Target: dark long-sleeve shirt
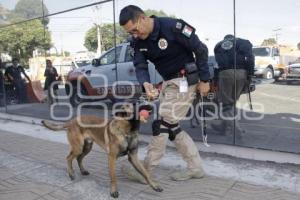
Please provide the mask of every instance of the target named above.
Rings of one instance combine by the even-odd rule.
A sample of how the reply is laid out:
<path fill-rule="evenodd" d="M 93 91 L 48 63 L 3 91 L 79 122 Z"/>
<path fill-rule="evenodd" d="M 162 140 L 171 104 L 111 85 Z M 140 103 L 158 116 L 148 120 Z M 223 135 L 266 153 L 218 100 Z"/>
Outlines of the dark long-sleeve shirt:
<path fill-rule="evenodd" d="M 243 39 L 239 38 L 236 38 L 236 68 L 239 69 L 243 69 L 247 70 L 249 75 L 253 75 L 254 73 L 254 69 L 255 61 L 254 56 L 252 52 L 252 45 L 250 41 L 248 40 Z M 234 69 L 234 38 L 232 39 L 225 39 L 221 41 L 215 46 L 214 51 L 216 60 L 218 64 L 219 68 L 216 72 L 228 69 Z"/>
<path fill-rule="evenodd" d="M 46 69 L 44 73 L 45 78 L 46 77 L 45 83 L 44 90 L 47 90 L 51 84 L 52 82 L 56 81 L 56 80 L 58 76 L 58 75 L 57 71 L 55 67 L 51 67 L 50 69 L 49 67 L 47 68 Z M 58 85 L 56 84 L 54 87 L 54 89 L 58 89 Z"/>
<path fill-rule="evenodd" d="M 147 66 L 147 60 L 150 60 L 155 66 L 157 70 L 163 78 L 164 80 L 168 80 L 175 76 L 172 75 L 179 73 L 187 63 L 195 62 L 198 68 L 199 74 L 199 78 L 204 81 L 209 80 L 210 76 L 207 62 L 208 56 L 208 51 L 206 46 L 199 39 L 195 33 L 195 29 L 182 20 L 163 17 L 154 17 L 154 29 L 147 39 L 143 40 L 139 39 L 134 40 L 132 43 L 134 50 L 134 63 L 136 70 L 137 78 L 142 85 L 145 82 L 150 82 Z"/>

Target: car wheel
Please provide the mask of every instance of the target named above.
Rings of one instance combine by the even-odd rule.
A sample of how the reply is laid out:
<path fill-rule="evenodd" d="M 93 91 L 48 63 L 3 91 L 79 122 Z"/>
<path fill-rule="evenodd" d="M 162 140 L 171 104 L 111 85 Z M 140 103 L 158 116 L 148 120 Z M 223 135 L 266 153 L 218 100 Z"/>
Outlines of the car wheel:
<path fill-rule="evenodd" d="M 84 101 L 84 99 L 80 98 L 77 91 L 77 87 L 73 85 L 73 90 L 72 94 L 70 98 L 70 102 L 73 107 L 77 107 L 78 105 Z M 81 87 L 81 94 L 83 95 L 87 95 L 87 93 L 84 87 Z"/>
<path fill-rule="evenodd" d="M 268 79 L 273 79 L 274 78 L 274 74 L 272 69 L 271 68 L 267 68 L 263 76 L 263 78 Z"/>

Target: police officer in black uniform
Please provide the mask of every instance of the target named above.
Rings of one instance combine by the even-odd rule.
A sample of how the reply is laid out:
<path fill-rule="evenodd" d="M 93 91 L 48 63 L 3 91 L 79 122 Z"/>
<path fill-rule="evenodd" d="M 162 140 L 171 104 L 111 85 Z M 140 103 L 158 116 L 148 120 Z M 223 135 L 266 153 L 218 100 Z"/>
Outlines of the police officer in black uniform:
<path fill-rule="evenodd" d="M 54 84 L 52 89 L 53 93 L 53 95 L 52 96 L 51 89 L 52 88 L 50 88 L 53 82 L 57 81 L 58 77 L 58 74 L 56 69 L 53 65 L 51 60 L 47 59 L 46 60 L 46 68 L 44 74 L 45 78 L 46 77 L 45 81 L 44 90 L 47 90 L 48 96 L 48 101 L 50 105 L 54 103 L 55 100 L 57 103 L 57 99 L 53 98 L 57 96 L 58 84 Z"/>
<path fill-rule="evenodd" d="M 234 111 L 235 104 L 244 90 L 248 89 L 251 78 L 254 73 L 254 57 L 252 51 L 252 45 L 250 41 L 245 39 L 237 38 L 229 34 L 225 36 L 223 40 L 218 43 L 217 44 L 214 49 L 215 57 L 218 64 L 219 68 L 215 70 L 215 79 L 218 83 L 218 100 L 220 104 L 220 119 L 222 120 L 211 125 L 216 130 L 221 134 L 225 135 L 233 132 L 233 123 L 235 114 Z M 240 137 L 241 133 L 245 131 L 240 128 L 237 120 L 236 123 L 236 131 Z M 236 71 L 234 68 L 234 60 L 236 54 Z M 236 41 L 236 49 L 234 52 L 234 43 Z"/>
<path fill-rule="evenodd" d="M 174 173 L 171 177 L 174 180 L 186 180 L 192 178 L 202 178 L 204 174 L 202 163 L 198 150 L 190 136 L 184 131 L 180 127 L 178 123 L 187 113 L 195 96 L 195 92 L 198 91 L 204 95 L 210 90 L 208 81 L 210 77 L 207 61 L 208 57 L 208 50 L 205 44 L 203 44 L 195 33 L 195 29 L 183 20 L 164 17 L 146 16 L 144 12 L 138 6 L 130 5 L 122 9 L 120 15 L 119 22 L 126 32 L 132 35 L 134 38 L 132 45 L 134 49 L 134 64 L 138 81 L 143 85 L 147 95 L 150 98 L 155 98 L 158 94 L 154 87 L 150 82 L 147 59 L 152 62 L 164 80 L 159 98 L 160 102 L 159 113 L 160 119 L 153 122 L 153 137 L 148 147 L 148 151 L 144 163 L 145 167 L 151 175 L 153 169 L 157 166 L 165 151 L 165 148 L 168 138 L 173 142 L 187 164 L 187 169 L 179 172 Z M 134 171 L 130 171 L 126 174 L 131 178 L 142 182 L 143 178 L 138 178 Z"/>
<path fill-rule="evenodd" d="M 21 74 L 23 74 L 29 82 L 31 82 L 30 78 L 28 76 L 25 71 L 23 67 L 18 64 L 19 60 L 17 58 L 13 58 L 12 61 L 12 66 L 8 67 L 5 72 L 5 74 L 8 78 L 13 84 L 15 88 L 16 93 L 18 100 L 19 103 L 27 103 L 27 99 L 26 84 L 24 80 L 22 78 Z"/>

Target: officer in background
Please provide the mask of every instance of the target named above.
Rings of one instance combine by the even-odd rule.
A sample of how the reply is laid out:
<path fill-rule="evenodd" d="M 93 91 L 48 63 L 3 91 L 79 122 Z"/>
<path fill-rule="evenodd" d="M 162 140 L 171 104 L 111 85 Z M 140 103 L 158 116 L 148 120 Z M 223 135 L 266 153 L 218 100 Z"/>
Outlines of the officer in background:
<path fill-rule="evenodd" d="M 48 96 L 48 101 L 50 105 L 54 103 L 54 99 L 55 101 L 58 100 L 53 98 L 57 96 L 58 84 L 54 84 L 52 89 L 53 93 L 53 96 L 51 93 L 51 88 L 50 88 L 52 83 L 58 80 L 58 74 L 56 68 L 52 65 L 52 61 L 48 59 L 46 59 L 46 68 L 44 73 L 44 77 L 46 77 L 45 81 L 44 90 L 47 90 Z"/>
<path fill-rule="evenodd" d="M 217 97 L 220 104 L 220 120 L 212 124 L 212 128 L 216 130 L 221 134 L 224 135 L 232 133 L 233 131 L 234 115 L 235 117 L 234 109 L 236 102 L 239 98 L 243 91 L 243 90 L 248 89 L 251 79 L 254 73 L 254 57 L 252 51 L 252 46 L 251 41 L 239 38 L 236 38 L 236 51 L 234 51 L 234 39 L 235 39 L 233 35 L 226 35 L 223 40 L 218 43 L 214 48 L 215 58 L 219 68 L 215 70 L 215 75 L 214 79 L 218 82 L 218 92 Z M 243 132 L 236 120 L 236 131 L 240 137 L 242 132 Z M 236 71 L 234 68 L 234 59 L 236 53 Z M 233 77 L 235 72 L 235 78 Z"/>
<path fill-rule="evenodd" d="M 130 4 L 122 9 L 120 15 L 119 22 L 126 32 L 130 34 L 134 37 L 134 56 L 133 60 L 136 71 L 136 75 L 138 80 L 145 90 L 148 98 L 155 98 L 158 94 L 154 87 L 150 82 L 147 59 L 153 62 L 157 70 L 164 79 L 159 99 L 160 99 L 159 114 L 160 120 L 155 120 L 152 125 L 153 131 L 153 136 L 148 148 L 147 154 L 144 161 L 145 168 L 151 173 L 154 168 L 158 165 L 165 152 L 166 144 L 168 138 L 173 142 L 187 164 L 188 169 L 172 174 L 171 177 L 174 180 L 186 180 L 192 178 L 202 178 L 204 174 L 202 163 L 197 147 L 189 135 L 180 128 L 179 121 L 185 117 L 195 96 L 195 92 L 199 91 L 202 95 L 206 95 L 210 89 L 208 81 L 210 76 L 207 62 L 208 58 L 208 49 L 199 39 L 195 32 L 194 28 L 182 20 L 164 17 L 146 16 L 143 10 L 138 7 Z M 130 178 L 143 182 L 143 178 L 133 170 L 129 171 L 124 170 Z"/>
<path fill-rule="evenodd" d="M 15 88 L 16 93 L 18 100 L 19 103 L 27 103 L 27 95 L 26 84 L 24 80 L 22 78 L 21 74 L 23 74 L 29 82 L 31 82 L 30 78 L 28 76 L 25 71 L 23 67 L 19 65 L 19 61 L 17 58 L 13 58 L 12 61 L 12 66 L 8 67 L 5 72 L 5 74 L 8 78 L 13 84 Z"/>

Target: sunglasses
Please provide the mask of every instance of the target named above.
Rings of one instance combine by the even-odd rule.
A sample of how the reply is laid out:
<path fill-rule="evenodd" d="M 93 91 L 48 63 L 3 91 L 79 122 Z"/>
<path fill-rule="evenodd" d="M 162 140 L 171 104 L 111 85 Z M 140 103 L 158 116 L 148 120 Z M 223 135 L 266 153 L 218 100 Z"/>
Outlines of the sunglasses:
<path fill-rule="evenodd" d="M 132 35 L 140 33 L 139 32 L 140 18 L 139 18 L 136 24 L 136 27 L 129 31 L 127 32 Z"/>

